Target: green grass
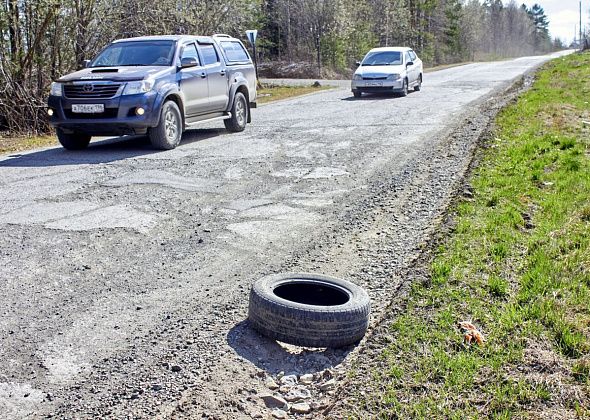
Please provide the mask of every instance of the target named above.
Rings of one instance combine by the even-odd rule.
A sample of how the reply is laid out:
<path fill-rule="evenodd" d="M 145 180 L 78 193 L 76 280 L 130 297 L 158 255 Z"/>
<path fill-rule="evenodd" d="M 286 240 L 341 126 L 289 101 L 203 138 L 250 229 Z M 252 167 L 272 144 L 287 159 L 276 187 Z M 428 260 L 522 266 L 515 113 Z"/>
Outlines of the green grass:
<path fill-rule="evenodd" d="M 556 416 L 554 409 L 564 417 L 589 416 L 590 363 L 590 129 L 581 121 L 590 119 L 590 53 L 573 55 L 550 62 L 538 73 L 534 86 L 498 116 L 494 138 L 470 181 L 474 191 L 474 198 L 458 203 L 454 210 L 456 227 L 437 251 L 431 266 L 431 281 L 427 284 L 413 284 L 407 305 L 391 325 L 392 343 L 382 350 L 383 366 L 368 387 L 382 391 L 363 398 L 358 404 L 380 418 L 520 418 L 535 412 L 548 418 Z M 465 346 L 457 322 L 470 319 L 486 336 L 485 346 Z"/>

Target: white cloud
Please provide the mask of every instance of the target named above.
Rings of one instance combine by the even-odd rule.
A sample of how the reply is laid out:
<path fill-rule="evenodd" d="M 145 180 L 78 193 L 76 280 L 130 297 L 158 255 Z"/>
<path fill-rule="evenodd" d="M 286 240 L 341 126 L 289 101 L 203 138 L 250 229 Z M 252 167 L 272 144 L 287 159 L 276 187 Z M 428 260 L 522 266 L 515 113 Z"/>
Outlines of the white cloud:
<path fill-rule="evenodd" d="M 562 10 L 549 16 L 550 22 L 549 28 L 550 32 L 553 37 L 558 37 L 562 39 L 572 40 L 574 35 L 574 28 L 577 28 L 579 21 L 579 12 L 569 9 L 571 10 Z M 585 20 L 583 20 L 581 25 L 585 25 Z"/>

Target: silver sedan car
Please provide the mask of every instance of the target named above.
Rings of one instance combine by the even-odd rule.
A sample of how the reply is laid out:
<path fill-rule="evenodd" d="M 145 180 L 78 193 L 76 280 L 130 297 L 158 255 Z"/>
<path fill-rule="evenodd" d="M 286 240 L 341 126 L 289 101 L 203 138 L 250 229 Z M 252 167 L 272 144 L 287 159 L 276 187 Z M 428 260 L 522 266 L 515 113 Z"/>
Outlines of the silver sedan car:
<path fill-rule="evenodd" d="M 361 97 L 362 93 L 383 92 L 394 92 L 406 96 L 410 87 L 416 91 L 420 91 L 423 78 L 423 63 L 412 49 L 405 47 L 383 47 L 381 48 L 375 48 L 369 51 L 360 63 L 358 68 L 354 73 L 351 85 L 352 92 L 356 98 Z"/>

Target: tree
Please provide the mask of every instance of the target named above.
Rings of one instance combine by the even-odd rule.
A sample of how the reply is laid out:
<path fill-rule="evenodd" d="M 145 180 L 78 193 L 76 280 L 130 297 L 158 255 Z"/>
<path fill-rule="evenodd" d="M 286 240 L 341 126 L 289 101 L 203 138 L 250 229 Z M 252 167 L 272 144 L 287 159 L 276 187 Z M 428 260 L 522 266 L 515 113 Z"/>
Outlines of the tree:
<path fill-rule="evenodd" d="M 529 16 L 533 22 L 534 28 L 534 45 L 535 51 L 549 51 L 550 40 L 548 27 L 549 23 L 547 16 L 546 16 L 543 8 L 538 4 L 534 4 L 528 11 Z"/>

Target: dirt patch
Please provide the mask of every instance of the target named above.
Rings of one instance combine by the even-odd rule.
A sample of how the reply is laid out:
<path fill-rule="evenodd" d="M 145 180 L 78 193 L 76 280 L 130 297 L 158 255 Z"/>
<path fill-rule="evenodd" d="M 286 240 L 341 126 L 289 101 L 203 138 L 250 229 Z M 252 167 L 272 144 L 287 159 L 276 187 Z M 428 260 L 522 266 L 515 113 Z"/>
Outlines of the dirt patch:
<path fill-rule="evenodd" d="M 572 362 L 554 351 L 552 344 L 544 340 L 527 340 L 522 363 L 507 370 L 506 376 L 515 380 L 525 380 L 532 385 L 544 388 L 550 391 L 553 398 L 543 404 L 535 403 L 530 411 L 540 413 L 541 417 L 548 418 L 550 413 L 552 418 L 575 418 L 576 414 L 573 407 L 565 405 L 564 401 L 580 401 L 584 407 L 590 402 L 586 391 L 581 384 L 572 381 Z"/>

